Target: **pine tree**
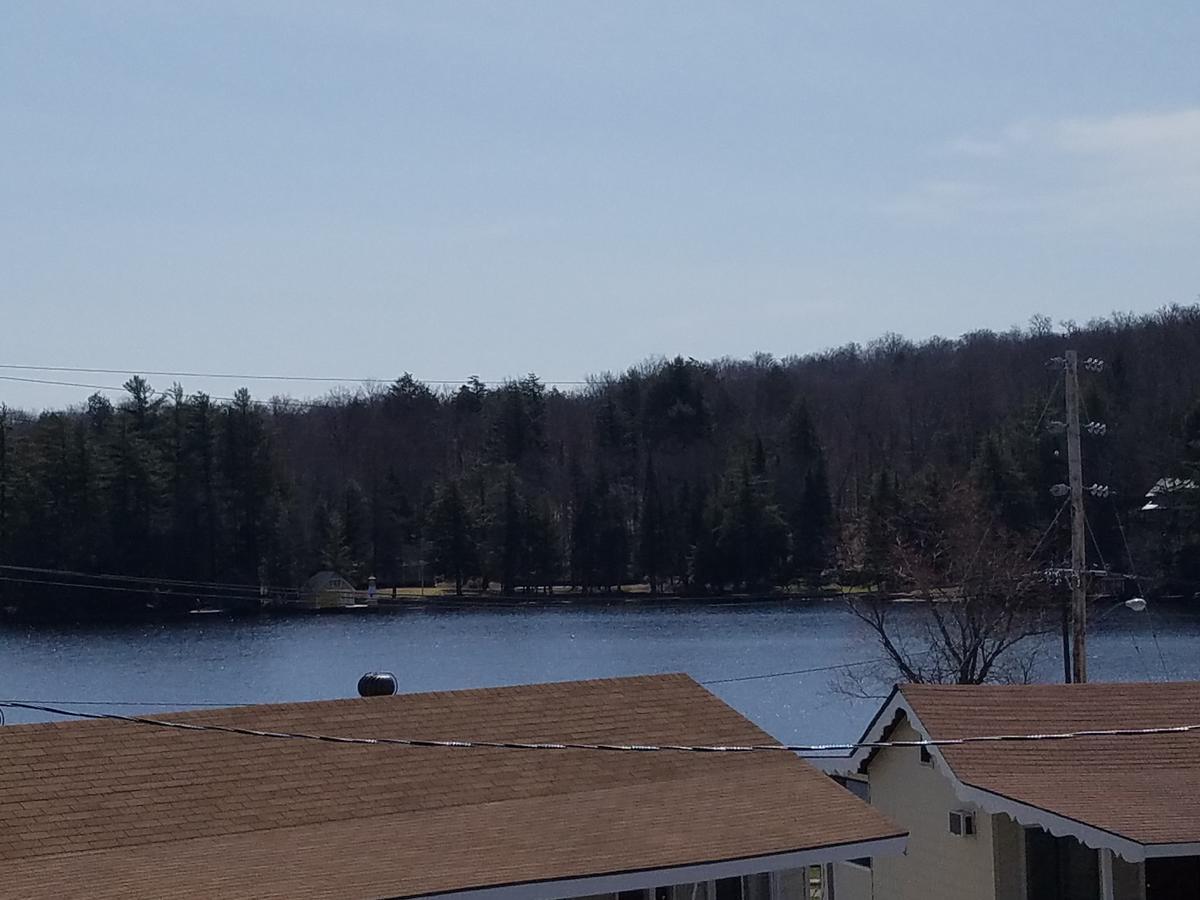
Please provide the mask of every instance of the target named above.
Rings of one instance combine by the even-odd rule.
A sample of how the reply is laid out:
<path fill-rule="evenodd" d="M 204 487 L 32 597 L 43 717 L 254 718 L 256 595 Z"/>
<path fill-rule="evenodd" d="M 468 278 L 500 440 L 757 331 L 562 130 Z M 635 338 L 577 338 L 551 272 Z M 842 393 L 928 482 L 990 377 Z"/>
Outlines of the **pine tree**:
<path fill-rule="evenodd" d="M 868 504 L 863 541 L 863 571 L 874 584 L 885 588 L 893 578 L 896 519 L 899 505 L 892 473 L 881 469 L 876 475 Z"/>
<path fill-rule="evenodd" d="M 429 518 L 429 538 L 433 551 L 433 561 L 442 573 L 454 578 L 456 595 L 462 595 L 465 580 L 477 571 L 478 561 L 473 522 L 457 483 L 451 481 L 442 485 L 436 494 Z"/>
<path fill-rule="evenodd" d="M 772 584 L 786 563 L 789 547 L 788 529 L 777 508 L 768 501 L 765 490 L 752 479 L 749 465 L 744 463 L 736 475 L 728 481 L 722 499 L 718 521 L 715 530 L 716 550 L 725 567 L 724 580 L 747 589 L 759 588 Z"/>
<path fill-rule="evenodd" d="M 653 458 L 648 456 L 646 466 L 641 502 L 641 511 L 638 534 L 638 566 L 642 575 L 648 579 L 651 594 L 658 593 L 660 576 L 667 570 L 668 558 L 667 535 L 667 524 L 653 463 Z"/>
<path fill-rule="evenodd" d="M 6 405 L 0 404 L 0 561 L 8 562 L 10 550 L 10 483 L 11 473 L 9 443 L 10 445 L 10 412 Z M 0 586 L 0 596 L 4 595 L 4 589 Z"/>
<path fill-rule="evenodd" d="M 792 567 L 794 574 L 810 582 L 819 581 L 822 572 L 830 565 L 834 540 L 834 520 L 825 455 L 806 405 L 802 399 L 792 409 L 785 424 L 784 454 L 776 481 L 785 516 L 791 530 L 793 551 Z"/>

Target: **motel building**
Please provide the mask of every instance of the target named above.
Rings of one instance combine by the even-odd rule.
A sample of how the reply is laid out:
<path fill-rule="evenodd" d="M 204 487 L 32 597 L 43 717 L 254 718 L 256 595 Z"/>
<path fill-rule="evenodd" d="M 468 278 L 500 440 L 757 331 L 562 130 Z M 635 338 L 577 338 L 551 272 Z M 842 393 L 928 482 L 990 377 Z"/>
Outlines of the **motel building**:
<path fill-rule="evenodd" d="M 1194 900 L 1200 896 L 1200 731 L 1182 733 L 1083 737 L 1022 741 L 865 748 L 844 759 L 820 761 L 827 770 L 840 773 L 846 784 L 909 834 L 906 854 L 836 864 L 837 900 Z M 1033 735 L 1079 731 L 1148 729 L 1200 723 L 1200 683 L 979 686 L 901 685 L 894 690 L 863 735 L 863 742 L 943 740 L 1000 734 Z"/>
<path fill-rule="evenodd" d="M 791 752 L 710 752 L 426 746 L 363 742 L 367 739 L 654 745 L 775 745 L 774 740 L 686 675 L 668 675 L 153 714 L 176 727 L 114 720 L 10 724 L 0 730 L 0 895 L 17 898 L 460 898 L 464 900 L 553 900 L 597 896 L 619 900 L 810 900 L 837 894 L 836 868 L 854 859 L 877 866 L 905 851 L 905 829 Z"/>

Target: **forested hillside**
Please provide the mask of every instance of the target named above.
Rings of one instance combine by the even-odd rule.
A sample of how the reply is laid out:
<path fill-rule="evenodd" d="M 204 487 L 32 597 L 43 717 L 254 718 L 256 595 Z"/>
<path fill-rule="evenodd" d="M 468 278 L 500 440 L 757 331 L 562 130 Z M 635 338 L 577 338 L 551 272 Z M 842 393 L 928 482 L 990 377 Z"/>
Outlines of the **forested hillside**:
<path fill-rule="evenodd" d="M 123 397 L 92 396 L 76 408 L 36 413 L 6 407 L 0 415 L 0 580 L 8 606 L 73 593 L 35 582 L 79 583 L 81 577 L 19 568 L 143 576 L 151 586 L 168 579 L 292 589 L 318 569 L 333 568 L 360 584 L 372 573 L 383 587 L 438 576 L 475 590 L 483 583 L 507 593 L 559 585 L 593 593 L 643 581 L 653 589 L 697 593 L 802 590 L 818 584 L 888 582 L 883 526 L 956 490 L 969 489 L 1000 526 L 1043 540 L 1042 554 L 1065 554 L 1066 540 L 1049 525 L 1062 502 L 1048 490 L 1066 477 L 1060 440 L 1046 425 L 1062 416 L 1061 372 L 1046 363 L 1069 347 L 1107 362 L 1103 373 L 1084 375 L 1085 419 L 1107 424 L 1105 436 L 1085 437 L 1085 482 L 1110 486 L 1111 498 L 1089 498 L 1093 564 L 1131 570 L 1120 526 L 1125 525 L 1138 570 L 1175 590 L 1195 580 L 1196 517 L 1189 499 L 1157 514 L 1139 513 L 1145 492 L 1162 476 L 1188 476 L 1200 450 L 1200 417 L 1189 415 L 1200 398 L 1200 307 L 1173 307 L 1145 317 L 1118 316 L 1063 330 L 1039 319 L 1025 329 L 914 343 L 895 335 L 802 357 L 653 361 L 568 391 L 546 388 L 534 375 L 498 386 L 472 380 L 454 390 L 434 390 L 405 374 L 392 384 L 336 393 L 315 403 L 253 397 L 244 389 L 225 401 L 132 376 Z"/>

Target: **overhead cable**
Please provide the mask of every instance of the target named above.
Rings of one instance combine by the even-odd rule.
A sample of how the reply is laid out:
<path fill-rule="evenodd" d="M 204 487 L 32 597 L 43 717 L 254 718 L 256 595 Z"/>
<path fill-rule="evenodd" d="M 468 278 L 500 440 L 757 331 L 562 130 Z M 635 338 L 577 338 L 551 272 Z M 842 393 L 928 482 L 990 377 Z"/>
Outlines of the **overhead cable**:
<path fill-rule="evenodd" d="M 981 744 L 1063 741 L 1097 737 L 1132 737 L 1191 733 L 1200 731 L 1200 723 L 1138 728 L 1097 729 L 1039 733 L 999 734 L 953 738 L 813 744 L 666 744 L 498 741 L 469 739 L 451 740 L 381 737 L 357 737 L 308 732 L 265 730 L 211 723 L 197 723 L 111 713 L 93 713 L 45 705 L 0 701 L 0 708 L 31 710 L 65 717 L 96 720 L 107 720 L 155 728 L 195 732 L 206 732 L 278 740 L 295 740 L 348 745 L 457 749 L 483 749 L 616 752 L 644 753 L 649 752 L 722 753 L 780 752 L 806 754 L 821 754 L 836 751 L 914 747 L 942 747 Z"/>
<path fill-rule="evenodd" d="M 219 588 L 234 591 L 259 592 L 264 585 L 241 583 L 161 578 L 152 576 L 105 573 L 91 573 L 75 570 L 15 565 L 0 563 L 0 570 L 101 580 L 187 587 Z M 273 591 L 295 591 L 295 588 L 286 588 L 266 585 L 267 589 Z"/>
<path fill-rule="evenodd" d="M 352 383 L 387 383 L 392 380 L 369 376 L 350 377 L 285 375 L 149 370 L 142 369 L 133 371 L 124 369 L 5 364 L 0 364 L 0 369 L 24 371 L 94 374 L 159 376 L 166 377 L 207 378 L 233 380 L 347 384 Z M 415 380 L 428 385 L 450 386 L 469 383 L 470 377 L 463 379 L 419 379 L 414 376 Z M 540 381 L 540 383 L 550 385 L 587 386 L 590 382 L 583 380 Z M 505 381 L 482 381 L 478 383 L 488 386 L 504 385 Z"/>

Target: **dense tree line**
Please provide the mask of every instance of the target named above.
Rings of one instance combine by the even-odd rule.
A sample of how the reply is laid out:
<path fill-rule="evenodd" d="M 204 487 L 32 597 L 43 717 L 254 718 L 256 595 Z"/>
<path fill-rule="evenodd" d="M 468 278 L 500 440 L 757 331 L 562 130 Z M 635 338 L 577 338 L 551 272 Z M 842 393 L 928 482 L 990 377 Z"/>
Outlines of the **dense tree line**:
<path fill-rule="evenodd" d="M 1061 502 L 1048 488 L 1066 478 L 1060 438 L 1045 426 L 1062 415 L 1061 375 L 1046 363 L 1069 346 L 1108 362 L 1105 373 L 1085 377 L 1085 419 L 1106 422 L 1108 432 L 1085 445 L 1085 480 L 1110 486 L 1114 496 L 1090 502 L 1096 564 L 1154 575 L 1182 591 L 1200 579 L 1200 516 L 1188 497 L 1165 515 L 1140 515 L 1144 492 L 1162 476 L 1200 476 L 1200 307 L 1172 307 L 1144 317 L 1117 315 L 1082 326 L 1036 318 L 1027 328 L 913 342 L 895 335 L 802 357 L 653 361 L 568 392 L 546 387 L 533 375 L 497 386 L 472 379 L 455 390 L 435 391 L 406 373 L 393 383 L 337 393 L 314 403 L 254 399 L 244 388 L 227 400 L 187 393 L 179 384 L 160 392 L 135 375 L 119 399 L 95 394 L 79 407 L 38 414 L 0 407 L 0 566 L 159 579 L 268 586 L 269 591 L 293 589 L 318 569 L 334 569 L 360 585 L 372 573 L 384 587 L 443 578 L 461 590 L 489 586 L 506 594 L 570 586 L 582 592 L 609 592 L 636 581 L 655 591 L 702 593 L 808 590 L 834 581 L 896 587 L 895 536 L 966 484 L 1006 534 L 1043 537 L 1038 550 L 1048 559 L 1063 553 L 1065 518 L 1049 529 Z M 9 606 L 45 593 L 46 575 L 1 569 L 0 589 Z"/>

